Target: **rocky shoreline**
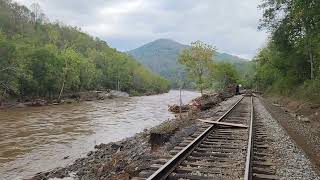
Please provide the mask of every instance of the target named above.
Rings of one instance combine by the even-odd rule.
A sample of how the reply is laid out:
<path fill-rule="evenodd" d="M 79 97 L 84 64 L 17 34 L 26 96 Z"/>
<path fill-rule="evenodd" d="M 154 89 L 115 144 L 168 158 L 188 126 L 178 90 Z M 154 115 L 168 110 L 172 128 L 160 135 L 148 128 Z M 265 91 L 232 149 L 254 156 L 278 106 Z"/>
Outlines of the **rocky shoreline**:
<path fill-rule="evenodd" d="M 182 116 L 177 115 L 175 119 L 168 120 L 157 126 L 139 133 L 132 137 L 116 142 L 106 144 L 102 144 L 95 146 L 95 150 L 88 153 L 86 157 L 78 159 L 72 164 L 66 167 L 61 168 L 57 168 L 47 172 L 42 172 L 37 174 L 28 180 L 41 180 L 53 178 L 88 180 L 91 179 L 129 179 L 138 175 L 140 171 L 146 169 L 150 164 L 154 160 L 164 156 L 169 155 L 169 151 L 182 141 L 186 137 L 194 133 L 201 126 L 201 122 L 196 121 L 197 118 L 203 118 L 211 116 L 219 116 L 227 109 L 237 101 L 239 97 L 230 95 L 221 94 L 219 100 L 215 100 L 215 103 L 211 103 L 211 107 L 207 107 L 206 110 L 199 108 L 194 108 L 182 114 Z M 218 97 L 215 93 L 214 96 Z"/>
<path fill-rule="evenodd" d="M 126 92 L 119 91 L 113 90 L 107 90 L 105 91 L 89 91 L 74 93 L 69 94 L 65 94 L 60 101 L 56 98 L 34 98 L 22 100 L 17 99 L 9 100 L 2 102 L 0 100 L 0 110 L 2 109 L 15 108 L 36 107 L 55 105 L 67 104 L 78 103 L 84 101 L 89 101 L 102 100 L 122 97 L 127 98 L 125 97 L 138 96 L 148 96 L 160 94 L 164 93 L 168 93 L 168 91 L 164 92 L 148 92 L 140 94 L 130 94 Z"/>
<path fill-rule="evenodd" d="M 122 97 L 129 97 L 129 94 L 125 92 L 118 91 L 112 90 L 109 90 L 105 91 L 92 91 L 82 92 L 71 94 L 64 95 L 61 100 L 55 99 L 34 99 L 20 100 L 16 100 L 9 102 L 7 102 L 0 104 L 0 109 L 13 108 L 37 107 L 44 106 L 56 105 L 67 104 L 78 103 L 83 101 L 87 101 L 102 100 L 115 98 Z"/>

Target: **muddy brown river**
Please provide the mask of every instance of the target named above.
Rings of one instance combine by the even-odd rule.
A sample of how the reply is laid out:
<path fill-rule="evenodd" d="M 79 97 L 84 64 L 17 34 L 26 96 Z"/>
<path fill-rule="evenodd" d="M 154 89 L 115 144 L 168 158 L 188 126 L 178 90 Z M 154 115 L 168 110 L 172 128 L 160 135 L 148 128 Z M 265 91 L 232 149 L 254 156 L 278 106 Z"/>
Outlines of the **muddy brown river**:
<path fill-rule="evenodd" d="M 17 109 L 0 110 L 0 179 L 21 179 L 32 175 L 40 171 L 45 171 L 56 167 L 63 166 L 71 163 L 77 158 L 85 156 L 88 151 L 93 150 L 94 145 L 102 143 L 106 143 L 119 140 L 133 135 L 153 126 L 157 125 L 174 116 L 167 110 L 169 104 L 179 103 L 179 91 L 172 90 L 168 93 L 159 95 L 113 99 L 101 101 L 94 101 L 63 105 L 39 107 L 32 107 Z M 187 102 L 199 95 L 199 93 L 188 91 L 183 91 L 183 102 Z"/>

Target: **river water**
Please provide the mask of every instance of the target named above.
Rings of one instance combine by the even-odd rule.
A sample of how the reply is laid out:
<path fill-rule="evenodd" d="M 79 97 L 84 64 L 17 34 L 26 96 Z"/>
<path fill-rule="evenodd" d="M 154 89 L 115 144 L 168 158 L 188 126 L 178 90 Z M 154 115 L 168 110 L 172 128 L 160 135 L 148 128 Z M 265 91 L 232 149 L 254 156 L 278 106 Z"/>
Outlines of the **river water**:
<path fill-rule="evenodd" d="M 168 93 L 159 95 L 113 99 L 100 101 L 94 101 L 54 106 L 34 107 L 15 109 L 0 110 L 0 179 L 21 179 L 32 175 L 38 172 L 47 170 L 72 163 L 76 158 L 83 157 L 87 152 L 91 151 L 96 144 L 112 142 L 131 136 L 148 128 L 157 125 L 174 116 L 167 110 L 169 104 L 179 104 L 179 91 L 172 90 Z M 183 91 L 182 96 L 183 102 L 186 103 L 197 96 L 199 96 L 199 93 L 188 91 Z"/>

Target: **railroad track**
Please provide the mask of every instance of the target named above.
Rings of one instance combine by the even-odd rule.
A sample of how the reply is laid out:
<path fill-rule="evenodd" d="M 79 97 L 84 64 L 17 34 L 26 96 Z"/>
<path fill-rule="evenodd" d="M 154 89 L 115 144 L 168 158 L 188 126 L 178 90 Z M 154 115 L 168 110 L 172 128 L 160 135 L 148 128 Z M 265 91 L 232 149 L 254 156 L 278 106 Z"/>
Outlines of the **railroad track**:
<path fill-rule="evenodd" d="M 196 180 L 209 179 L 277 179 L 273 171 L 269 169 L 274 166 L 268 162 L 263 158 L 267 158 L 267 154 L 262 151 L 268 147 L 264 145 L 263 139 L 266 135 L 263 132 L 255 129 L 260 124 L 253 121 L 254 117 L 253 96 L 249 97 L 242 97 L 223 115 L 213 123 L 209 120 L 203 120 L 208 123 L 202 127 L 193 135 L 185 140 L 172 150 L 170 152 L 171 156 L 161 158 L 157 160 L 151 165 L 149 169 L 140 172 L 138 179 L 158 180 L 159 179 L 192 179 Z"/>

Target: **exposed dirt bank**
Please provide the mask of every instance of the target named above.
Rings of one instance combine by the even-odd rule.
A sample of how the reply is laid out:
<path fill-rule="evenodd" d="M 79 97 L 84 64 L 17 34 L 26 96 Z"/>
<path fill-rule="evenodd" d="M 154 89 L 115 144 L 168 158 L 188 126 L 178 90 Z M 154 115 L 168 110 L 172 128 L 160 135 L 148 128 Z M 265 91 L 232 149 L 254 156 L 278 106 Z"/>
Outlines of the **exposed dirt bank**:
<path fill-rule="evenodd" d="M 314 165 L 316 170 L 319 175 L 320 173 L 320 117 L 320 105 L 309 103 L 311 102 L 301 102 L 295 101 L 291 99 L 282 97 L 266 97 L 261 99 L 265 106 L 272 115 L 281 125 L 287 132 L 301 149 L 303 149 L 306 154 Z"/>
<path fill-rule="evenodd" d="M 221 115 L 237 101 L 240 97 L 236 96 L 222 102 L 217 102 L 214 106 L 203 111 L 193 111 L 183 114 L 182 119 L 176 118 L 163 123 L 158 126 L 135 135 L 135 136 L 118 142 L 106 144 L 101 144 L 95 147 L 96 150 L 88 153 L 86 157 L 77 160 L 72 164 L 64 168 L 57 168 L 49 172 L 39 173 L 31 179 L 34 180 L 47 179 L 56 177 L 57 178 L 71 177 L 73 179 L 89 180 L 90 179 L 129 179 L 138 175 L 140 171 L 146 169 L 152 161 L 161 157 L 169 155 L 169 151 L 172 149 L 186 137 L 196 132 L 201 123 L 195 120 L 196 118 L 217 117 Z"/>
<path fill-rule="evenodd" d="M 301 148 L 299 148 L 277 121 L 271 115 L 267 110 L 262 104 L 260 100 L 255 98 L 254 100 L 255 116 L 255 121 L 258 122 L 261 127 L 265 129 L 265 132 L 268 138 L 266 146 L 268 146 L 267 150 L 269 155 L 267 160 L 272 163 L 276 173 L 276 175 L 282 179 L 311 179 L 315 180 L 320 178 L 315 172 L 311 163 L 308 159 L 304 153 Z"/>

